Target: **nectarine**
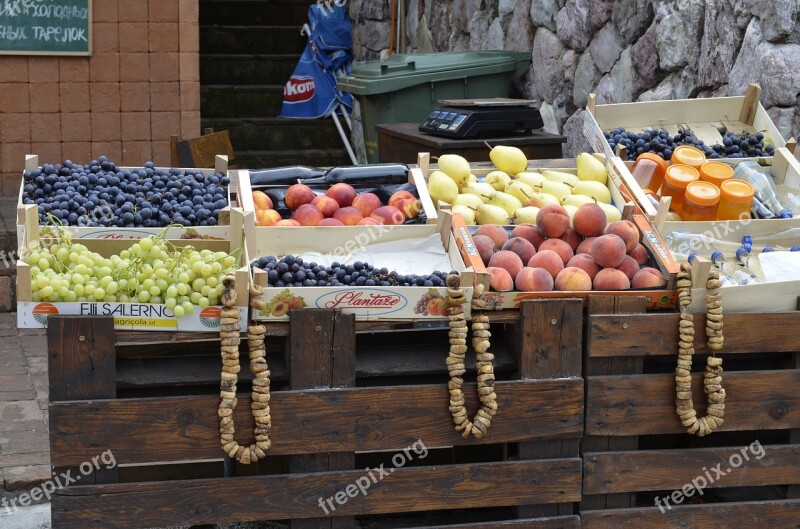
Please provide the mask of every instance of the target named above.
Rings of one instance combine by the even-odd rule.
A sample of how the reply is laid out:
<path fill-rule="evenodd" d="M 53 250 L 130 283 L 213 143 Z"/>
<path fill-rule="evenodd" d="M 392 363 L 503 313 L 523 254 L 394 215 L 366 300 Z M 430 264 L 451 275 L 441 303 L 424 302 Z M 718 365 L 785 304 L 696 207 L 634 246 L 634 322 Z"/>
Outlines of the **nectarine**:
<path fill-rule="evenodd" d="M 295 211 L 302 205 L 310 203 L 314 199 L 315 194 L 311 188 L 304 184 L 294 184 L 287 189 L 284 199 L 285 204 L 290 210 Z"/>
<path fill-rule="evenodd" d="M 356 196 L 353 200 L 351 205 L 359 210 L 364 217 L 368 217 L 373 211 L 381 206 L 381 202 L 378 196 L 373 193 L 363 193 Z"/>
<path fill-rule="evenodd" d="M 345 225 L 356 225 L 363 217 L 360 211 L 354 207 L 350 206 L 348 207 L 342 207 L 336 210 L 333 215 L 333 218 L 338 220 Z"/>
<path fill-rule="evenodd" d="M 340 207 L 347 207 L 351 205 L 357 194 L 356 190 L 351 185 L 344 183 L 337 183 L 332 186 L 326 191 L 326 195 L 334 199 L 339 203 Z"/>
<path fill-rule="evenodd" d="M 514 279 L 523 267 L 523 262 L 517 254 L 511 251 L 506 250 L 502 250 L 495 253 L 490 259 L 488 263 L 490 267 L 497 267 L 505 269 L 510 275 Z"/>

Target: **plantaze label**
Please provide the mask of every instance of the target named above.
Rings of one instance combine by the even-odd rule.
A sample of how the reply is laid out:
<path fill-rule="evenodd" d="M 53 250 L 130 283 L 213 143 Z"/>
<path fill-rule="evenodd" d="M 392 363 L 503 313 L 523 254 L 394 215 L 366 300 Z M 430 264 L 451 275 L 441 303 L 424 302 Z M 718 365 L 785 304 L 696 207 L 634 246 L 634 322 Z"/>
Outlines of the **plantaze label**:
<path fill-rule="evenodd" d="M 316 305 L 321 308 L 334 309 L 351 309 L 363 310 L 373 314 L 386 314 L 402 310 L 408 303 L 406 298 L 394 292 L 381 290 L 368 290 L 361 289 L 357 290 L 344 290 L 332 292 L 321 297 L 316 300 Z"/>

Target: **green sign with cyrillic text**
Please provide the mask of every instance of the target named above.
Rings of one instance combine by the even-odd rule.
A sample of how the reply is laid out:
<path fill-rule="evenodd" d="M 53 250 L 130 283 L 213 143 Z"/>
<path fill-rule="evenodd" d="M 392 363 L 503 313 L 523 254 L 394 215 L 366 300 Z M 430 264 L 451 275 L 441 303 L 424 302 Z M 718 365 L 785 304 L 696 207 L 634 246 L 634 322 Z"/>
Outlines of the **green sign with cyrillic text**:
<path fill-rule="evenodd" d="M 91 0 L 0 0 L 0 54 L 14 54 L 23 55 L 32 54 L 55 55 L 91 55 Z"/>

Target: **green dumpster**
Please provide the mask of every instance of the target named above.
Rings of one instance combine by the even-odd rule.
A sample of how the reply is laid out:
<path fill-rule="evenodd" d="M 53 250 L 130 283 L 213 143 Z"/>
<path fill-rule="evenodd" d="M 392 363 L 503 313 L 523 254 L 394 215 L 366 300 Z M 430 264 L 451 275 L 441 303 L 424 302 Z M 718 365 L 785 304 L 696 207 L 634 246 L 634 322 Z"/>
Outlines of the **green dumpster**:
<path fill-rule="evenodd" d="M 450 52 L 412 55 L 397 54 L 384 61 L 358 63 L 354 65 L 350 76 L 340 78 L 337 83 L 338 89 L 353 94 L 360 103 L 364 137 L 369 164 L 378 162 L 378 134 L 374 126 L 385 123 L 422 122 L 438 105 L 441 99 L 471 99 L 497 97 L 508 97 L 509 81 L 523 74 L 531 63 L 531 54 L 527 52 L 493 51 L 477 51 L 473 52 Z"/>

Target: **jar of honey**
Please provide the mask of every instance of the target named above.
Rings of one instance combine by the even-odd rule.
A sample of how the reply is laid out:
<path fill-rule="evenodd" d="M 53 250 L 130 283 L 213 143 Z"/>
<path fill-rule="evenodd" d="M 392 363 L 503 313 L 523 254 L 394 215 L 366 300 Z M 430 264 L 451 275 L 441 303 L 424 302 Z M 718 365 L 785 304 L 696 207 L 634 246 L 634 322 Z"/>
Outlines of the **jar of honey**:
<path fill-rule="evenodd" d="M 720 189 L 715 185 L 709 182 L 699 180 L 690 183 L 686 186 L 683 207 L 683 220 L 692 221 L 708 221 L 716 219 L 718 207 L 720 199 Z"/>
<path fill-rule="evenodd" d="M 689 145 L 682 145 L 674 149 L 670 162 L 674 165 L 678 164 L 691 166 L 699 170 L 702 165 L 706 162 L 706 155 L 699 149 Z"/>
<path fill-rule="evenodd" d="M 729 165 L 721 162 L 713 161 L 707 161 L 699 168 L 700 175 L 700 179 L 715 184 L 718 188 L 725 181 L 733 177 L 734 169 Z"/>
<path fill-rule="evenodd" d="M 631 173 L 633 177 L 642 189 L 648 189 L 654 193 L 658 192 L 662 184 L 667 167 L 666 162 L 659 156 L 653 153 L 646 152 L 639 155 L 631 169 Z"/>
<path fill-rule="evenodd" d="M 687 165 L 677 164 L 673 164 L 668 167 L 665 173 L 665 178 L 662 186 L 660 195 L 663 197 L 670 196 L 671 200 L 670 210 L 675 212 L 683 217 L 683 206 L 685 191 L 688 184 L 699 180 L 699 171 L 693 167 Z"/>
<path fill-rule="evenodd" d="M 752 184 L 746 181 L 737 179 L 731 179 L 723 182 L 720 187 L 720 201 L 717 213 L 717 220 L 740 220 L 749 219 L 755 190 Z"/>

